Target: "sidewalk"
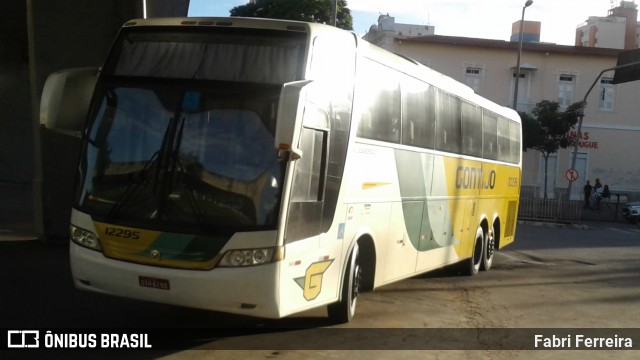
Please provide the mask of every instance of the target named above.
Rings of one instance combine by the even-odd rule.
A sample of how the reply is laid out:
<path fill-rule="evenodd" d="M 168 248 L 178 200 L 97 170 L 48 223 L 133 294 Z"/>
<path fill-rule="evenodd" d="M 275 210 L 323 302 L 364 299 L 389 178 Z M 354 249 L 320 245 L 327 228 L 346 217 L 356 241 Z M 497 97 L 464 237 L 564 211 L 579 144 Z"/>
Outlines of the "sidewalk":
<path fill-rule="evenodd" d="M 600 205 L 600 209 L 598 210 L 586 208 L 587 209 L 582 209 L 581 216 L 581 221 L 596 221 L 619 222 L 628 222 L 622 215 L 621 211 L 624 204 L 618 204 L 614 203 L 602 202 Z"/>

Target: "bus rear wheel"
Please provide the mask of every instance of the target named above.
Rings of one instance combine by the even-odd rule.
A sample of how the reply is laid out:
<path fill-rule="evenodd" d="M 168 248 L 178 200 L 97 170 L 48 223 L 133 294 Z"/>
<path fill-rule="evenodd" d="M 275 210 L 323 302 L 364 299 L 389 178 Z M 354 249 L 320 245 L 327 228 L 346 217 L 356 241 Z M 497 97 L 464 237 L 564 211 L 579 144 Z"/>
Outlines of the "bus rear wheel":
<path fill-rule="evenodd" d="M 349 262 L 346 268 L 342 288 L 341 298 L 339 302 L 329 305 L 327 309 L 329 318 L 332 322 L 339 323 L 346 323 L 350 321 L 355 314 L 359 292 L 361 276 L 361 270 L 358 258 L 359 250 L 357 244 L 356 247 L 352 250 Z"/>
<path fill-rule="evenodd" d="M 486 271 L 490 270 L 493 260 L 495 249 L 495 235 L 493 227 L 489 228 L 484 237 L 483 248 L 483 253 L 482 257 L 481 270 Z"/>

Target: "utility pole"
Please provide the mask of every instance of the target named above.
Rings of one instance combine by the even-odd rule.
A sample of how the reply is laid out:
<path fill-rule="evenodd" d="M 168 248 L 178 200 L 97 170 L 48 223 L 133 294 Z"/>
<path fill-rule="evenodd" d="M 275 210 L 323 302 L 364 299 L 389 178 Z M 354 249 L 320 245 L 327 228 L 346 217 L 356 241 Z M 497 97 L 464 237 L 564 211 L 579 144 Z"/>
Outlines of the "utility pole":
<path fill-rule="evenodd" d="M 334 0 L 332 4 L 332 9 L 331 16 L 332 14 L 331 25 L 333 25 L 335 27 L 337 27 L 337 6 L 338 0 Z"/>
<path fill-rule="evenodd" d="M 519 39 L 519 45 L 518 49 L 516 71 L 515 75 L 514 88 L 513 103 L 512 108 L 517 111 L 517 105 L 519 84 L 520 72 L 520 66 L 521 58 L 523 43 L 524 17 L 526 8 L 532 5 L 533 1 L 531 0 L 527 0 L 522 9 L 522 15 L 520 24 Z"/>

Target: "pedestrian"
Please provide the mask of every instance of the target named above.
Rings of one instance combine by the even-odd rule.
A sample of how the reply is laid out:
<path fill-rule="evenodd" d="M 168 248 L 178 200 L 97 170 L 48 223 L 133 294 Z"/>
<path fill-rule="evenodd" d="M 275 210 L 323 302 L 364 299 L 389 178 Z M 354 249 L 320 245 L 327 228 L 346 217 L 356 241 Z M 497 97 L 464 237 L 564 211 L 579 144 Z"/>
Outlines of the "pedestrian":
<path fill-rule="evenodd" d="M 610 197 L 611 195 L 609 187 L 606 183 L 603 188 L 602 197 L 607 205 L 607 208 L 610 208 Z"/>
<path fill-rule="evenodd" d="M 600 202 L 602 198 L 603 188 L 599 178 L 596 178 L 595 185 L 594 183 L 593 190 L 593 195 L 595 202 L 594 210 L 600 210 Z"/>
<path fill-rule="evenodd" d="M 589 180 L 587 180 L 585 185 L 584 186 L 583 190 L 584 198 L 584 204 L 583 208 L 585 209 L 590 208 L 590 199 L 592 191 L 592 187 Z"/>

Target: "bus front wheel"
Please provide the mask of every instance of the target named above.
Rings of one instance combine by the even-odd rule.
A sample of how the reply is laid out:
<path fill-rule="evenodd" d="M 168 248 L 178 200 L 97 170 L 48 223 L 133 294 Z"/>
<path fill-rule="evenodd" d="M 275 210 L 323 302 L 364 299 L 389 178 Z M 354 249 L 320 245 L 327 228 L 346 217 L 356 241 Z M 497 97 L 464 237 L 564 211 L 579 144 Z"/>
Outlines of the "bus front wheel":
<path fill-rule="evenodd" d="M 361 274 L 361 270 L 358 258 L 359 249 L 357 244 L 352 251 L 345 272 L 345 274 L 342 286 L 341 298 L 339 302 L 328 305 L 328 315 L 330 320 L 336 323 L 346 323 L 350 321 L 355 314 L 360 284 Z"/>

